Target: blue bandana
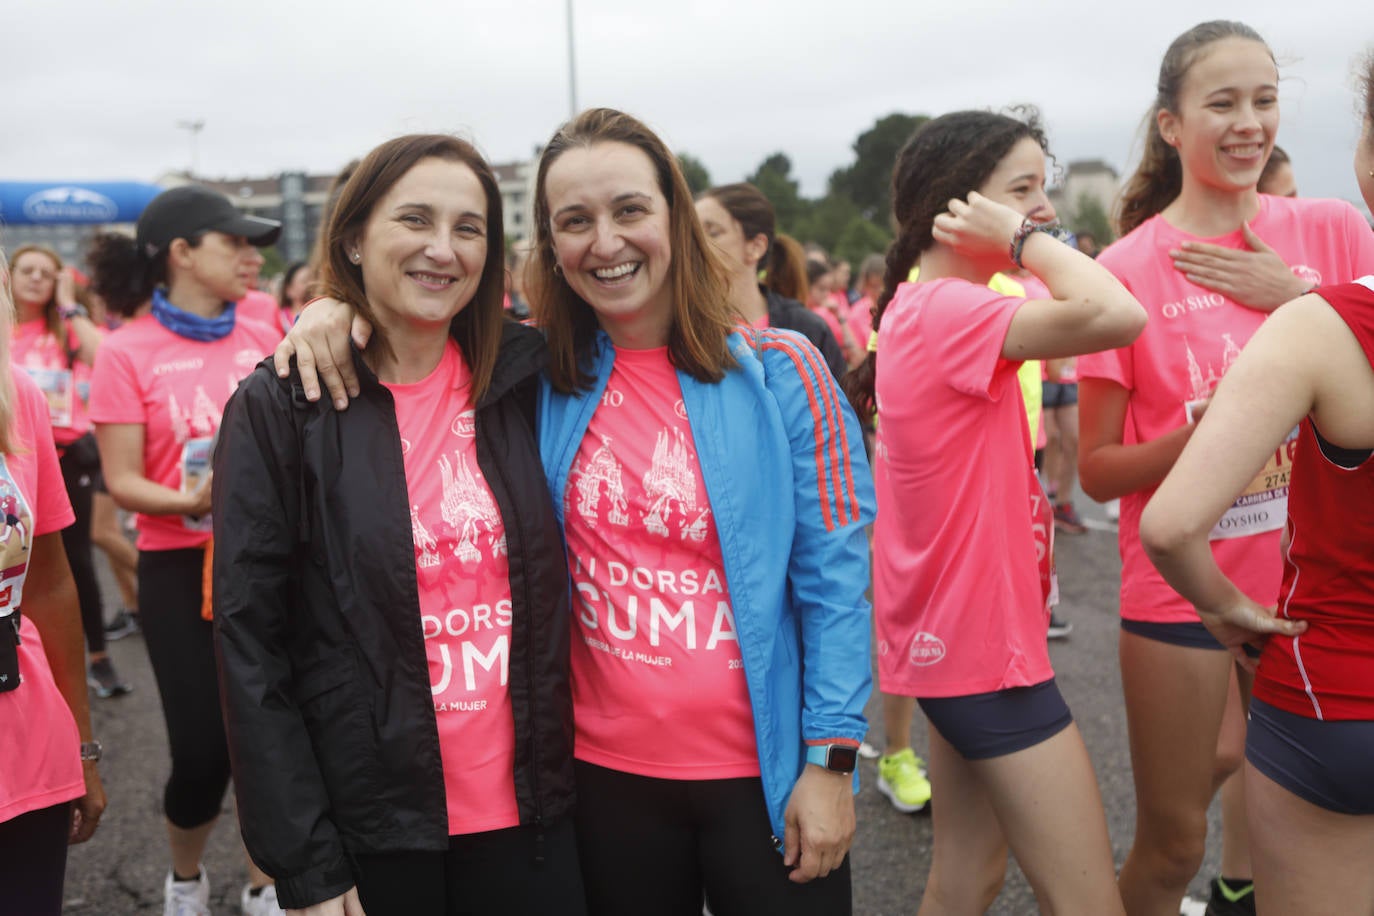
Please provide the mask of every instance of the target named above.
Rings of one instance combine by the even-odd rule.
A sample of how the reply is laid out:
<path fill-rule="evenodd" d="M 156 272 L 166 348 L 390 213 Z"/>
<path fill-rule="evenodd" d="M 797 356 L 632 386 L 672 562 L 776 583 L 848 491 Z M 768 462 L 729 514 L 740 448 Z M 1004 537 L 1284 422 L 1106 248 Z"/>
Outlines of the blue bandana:
<path fill-rule="evenodd" d="M 154 290 L 152 301 L 152 315 L 165 328 L 175 334 L 196 341 L 207 342 L 223 339 L 234 330 L 236 303 L 227 303 L 224 310 L 218 318 L 207 318 L 180 310 L 169 302 L 162 288 Z"/>

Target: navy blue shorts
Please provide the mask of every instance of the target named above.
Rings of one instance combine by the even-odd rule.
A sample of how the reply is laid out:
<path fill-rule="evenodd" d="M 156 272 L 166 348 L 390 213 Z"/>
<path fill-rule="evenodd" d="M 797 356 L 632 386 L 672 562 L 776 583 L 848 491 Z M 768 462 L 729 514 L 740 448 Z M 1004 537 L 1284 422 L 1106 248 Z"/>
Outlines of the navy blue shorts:
<path fill-rule="evenodd" d="M 1156 641 L 1191 648 L 1225 651 L 1225 647 L 1214 637 L 1200 621 L 1179 623 L 1158 623 L 1121 619 L 1121 630 Z"/>
<path fill-rule="evenodd" d="M 1258 770 L 1288 791 L 1321 808 L 1345 815 L 1371 815 L 1374 811 L 1374 721 L 1356 720 L 1319 720 L 1293 714 L 1276 708 L 1258 699 L 1251 699 L 1245 758 Z"/>
<path fill-rule="evenodd" d="M 1042 383 L 1042 405 L 1044 409 L 1053 409 L 1078 405 L 1078 383 L 1058 383 L 1046 381 Z"/>
<path fill-rule="evenodd" d="M 1072 716 L 1053 678 L 1036 685 L 972 695 L 938 698 L 920 698 L 918 702 L 924 714 L 937 731 L 967 760 L 989 759 L 1010 754 L 1036 745 L 1054 736 L 1072 723 Z"/>
<path fill-rule="evenodd" d="M 1122 619 L 1121 627 L 1124 631 L 1153 640 L 1183 647 L 1217 651 L 1226 651 L 1226 647 L 1219 643 L 1202 622 L 1170 623 L 1155 623 Z M 1252 658 L 1259 658 L 1262 650 L 1247 643 L 1244 647 L 1246 654 Z"/>

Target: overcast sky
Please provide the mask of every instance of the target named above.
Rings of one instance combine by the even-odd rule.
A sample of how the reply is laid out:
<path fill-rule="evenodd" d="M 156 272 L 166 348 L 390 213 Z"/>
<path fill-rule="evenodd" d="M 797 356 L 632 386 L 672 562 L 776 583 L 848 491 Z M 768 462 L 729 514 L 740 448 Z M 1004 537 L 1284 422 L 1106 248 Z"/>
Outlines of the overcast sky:
<path fill-rule="evenodd" d="M 854 137 L 890 112 L 924 113 L 1031 102 L 1041 107 L 1060 161 L 1101 157 L 1120 170 L 1129 164 L 1164 49 L 1177 34 L 1204 18 L 1240 18 L 1267 37 L 1281 64 L 1282 122 L 1278 139 L 1292 154 L 1302 194 L 1359 200 L 1349 161 L 1358 132 L 1353 74 L 1356 58 L 1374 46 L 1374 4 L 1366 0 L 1252 0 L 1246 3 L 1095 0 L 686 0 L 575 0 L 578 103 L 624 108 L 649 121 L 675 149 L 702 158 L 716 182 L 739 180 L 774 150 L 788 153 L 806 194 L 819 196 L 832 169 L 851 162 Z M 190 164 L 192 143 L 177 121 L 203 118 L 198 171 L 212 177 L 262 176 L 290 168 L 327 173 L 390 136 L 409 131 L 455 131 L 471 137 L 494 162 L 527 157 L 569 113 L 565 1 L 326 0 L 6 0 L 0 56 L 0 179 L 150 179 Z"/>

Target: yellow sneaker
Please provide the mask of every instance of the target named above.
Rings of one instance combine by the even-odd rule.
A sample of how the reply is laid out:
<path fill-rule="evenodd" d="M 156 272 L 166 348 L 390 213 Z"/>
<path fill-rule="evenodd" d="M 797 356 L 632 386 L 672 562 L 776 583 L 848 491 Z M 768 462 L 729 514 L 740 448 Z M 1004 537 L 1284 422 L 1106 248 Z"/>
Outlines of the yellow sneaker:
<path fill-rule="evenodd" d="M 903 813 L 914 813 L 923 810 L 930 801 L 932 789 L 922 762 L 909 747 L 892 754 L 881 757 L 878 762 L 879 776 L 876 788 L 889 799 L 894 808 Z"/>

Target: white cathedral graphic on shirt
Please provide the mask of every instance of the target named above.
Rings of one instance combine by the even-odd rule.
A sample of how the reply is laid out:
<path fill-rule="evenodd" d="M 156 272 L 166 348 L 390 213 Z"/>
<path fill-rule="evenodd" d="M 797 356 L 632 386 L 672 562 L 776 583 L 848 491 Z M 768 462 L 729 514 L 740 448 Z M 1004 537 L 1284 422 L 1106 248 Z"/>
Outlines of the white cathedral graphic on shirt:
<path fill-rule="evenodd" d="M 675 510 L 683 516 L 677 526 L 679 537 L 684 540 L 705 541 L 710 507 L 698 507 L 697 483 L 685 437 L 681 431 L 664 428 L 657 433 L 651 466 L 641 478 L 647 510 L 639 515 L 647 532 L 665 538 L 672 534 L 670 526 Z M 588 461 L 572 470 L 577 496 L 577 511 L 589 527 L 596 527 L 598 510 L 603 490 L 610 504 L 607 520 L 613 525 L 626 528 L 630 521 L 621 465 L 612 450 L 612 439 L 602 436 L 602 444 Z"/>
<path fill-rule="evenodd" d="M 479 475 L 474 473 L 464 455 L 455 452 L 456 466 L 450 463 L 447 456 L 441 456 L 438 462 L 443 482 L 441 505 L 441 516 L 455 531 L 458 538 L 452 553 L 462 561 L 468 563 L 480 560 L 479 538 L 485 535 L 493 558 L 506 554 L 507 544 L 499 512 L 492 496 L 481 480 Z"/>
<path fill-rule="evenodd" d="M 1234 341 L 1230 333 L 1222 333 L 1222 338 L 1226 343 L 1222 354 L 1220 372 L 1208 361 L 1205 374 L 1185 336 L 1183 340 L 1186 355 L 1189 380 L 1189 401 L 1204 400 L 1213 394 L 1218 383 L 1234 363 L 1241 353 L 1241 349 Z"/>

